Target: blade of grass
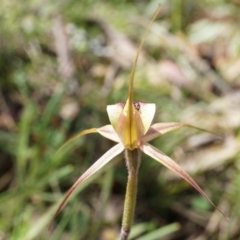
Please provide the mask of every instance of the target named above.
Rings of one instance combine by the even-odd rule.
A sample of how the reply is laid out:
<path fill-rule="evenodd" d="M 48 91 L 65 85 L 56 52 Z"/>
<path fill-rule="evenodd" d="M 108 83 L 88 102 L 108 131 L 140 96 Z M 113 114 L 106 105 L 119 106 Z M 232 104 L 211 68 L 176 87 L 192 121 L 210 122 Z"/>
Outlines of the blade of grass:
<path fill-rule="evenodd" d="M 173 223 L 171 224 L 170 224 L 154 231 L 143 236 L 138 238 L 138 240 L 159 240 L 179 230 L 180 228 L 180 224 L 178 223 Z"/>

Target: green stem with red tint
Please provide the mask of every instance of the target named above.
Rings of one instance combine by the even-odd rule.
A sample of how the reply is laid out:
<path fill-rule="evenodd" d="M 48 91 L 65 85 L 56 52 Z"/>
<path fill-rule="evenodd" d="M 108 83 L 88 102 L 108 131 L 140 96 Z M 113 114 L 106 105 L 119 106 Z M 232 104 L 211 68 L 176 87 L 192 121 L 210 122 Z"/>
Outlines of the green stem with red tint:
<path fill-rule="evenodd" d="M 137 193 L 138 173 L 139 168 L 141 159 L 141 153 L 139 149 L 134 149 L 132 150 L 126 149 L 125 152 L 126 163 L 128 171 L 128 179 L 126 193 L 125 198 L 123 215 L 122 226 L 120 237 L 120 240 L 127 240 L 130 233 L 131 228 L 133 220 L 135 209 L 136 199 Z"/>

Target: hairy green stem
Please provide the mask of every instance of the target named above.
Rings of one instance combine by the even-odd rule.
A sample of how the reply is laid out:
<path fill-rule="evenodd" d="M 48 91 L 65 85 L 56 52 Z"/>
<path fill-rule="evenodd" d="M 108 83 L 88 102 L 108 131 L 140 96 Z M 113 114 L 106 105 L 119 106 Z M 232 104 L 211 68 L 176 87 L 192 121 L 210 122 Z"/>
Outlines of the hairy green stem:
<path fill-rule="evenodd" d="M 140 158 L 141 154 L 140 150 L 136 149 L 132 150 L 126 149 L 125 152 L 126 163 L 128 171 L 128 179 L 126 193 L 125 198 L 123 215 L 122 226 L 120 237 L 120 240 L 127 240 L 130 233 L 132 223 L 135 209 L 137 191 L 138 173 L 139 168 L 140 164 Z"/>

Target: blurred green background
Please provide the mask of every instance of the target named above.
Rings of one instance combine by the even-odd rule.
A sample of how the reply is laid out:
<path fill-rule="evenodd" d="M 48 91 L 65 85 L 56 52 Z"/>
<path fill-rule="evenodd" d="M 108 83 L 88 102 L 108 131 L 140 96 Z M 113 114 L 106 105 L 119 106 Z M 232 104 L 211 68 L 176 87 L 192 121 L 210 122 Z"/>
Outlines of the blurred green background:
<path fill-rule="evenodd" d="M 47 230 L 57 206 L 66 192 L 81 174 L 114 144 L 96 134 L 84 137 L 65 148 L 54 158 L 54 153 L 67 139 L 82 130 L 110 124 L 105 110 L 107 105 L 126 101 L 129 75 L 139 42 L 158 4 L 162 3 L 162 9 L 149 34 L 139 60 L 135 80 L 135 101 L 156 102 L 157 110 L 154 122 L 185 122 L 222 134 L 223 138 L 190 129 L 184 129 L 169 133 L 155 141 L 154 145 L 177 161 L 198 183 L 216 204 L 231 220 L 226 220 L 187 183 L 149 157 L 143 155 L 139 179 L 139 187 L 135 218 L 131 239 L 148 240 L 158 239 L 211 240 L 239 239 L 240 203 L 240 164 L 239 160 L 240 138 L 240 0 L 214 0 L 192 1 L 188 0 L 162 1 L 127 0 L 123 1 L 79 1 L 1 0 L 0 15 L 0 240 L 7 240 L 65 240 L 70 239 L 107 240 L 116 239 L 120 229 L 127 175 L 123 154 L 119 156 L 77 189 L 72 198 L 54 221 L 50 231 Z"/>

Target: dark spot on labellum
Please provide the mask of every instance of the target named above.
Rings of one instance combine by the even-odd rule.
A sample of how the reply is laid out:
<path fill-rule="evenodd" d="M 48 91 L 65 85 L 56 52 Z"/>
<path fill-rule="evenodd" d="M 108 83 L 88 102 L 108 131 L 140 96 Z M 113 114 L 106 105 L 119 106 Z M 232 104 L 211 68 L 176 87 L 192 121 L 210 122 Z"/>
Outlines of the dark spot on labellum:
<path fill-rule="evenodd" d="M 139 102 L 135 102 L 133 103 L 136 110 L 140 110 L 140 103 Z"/>

